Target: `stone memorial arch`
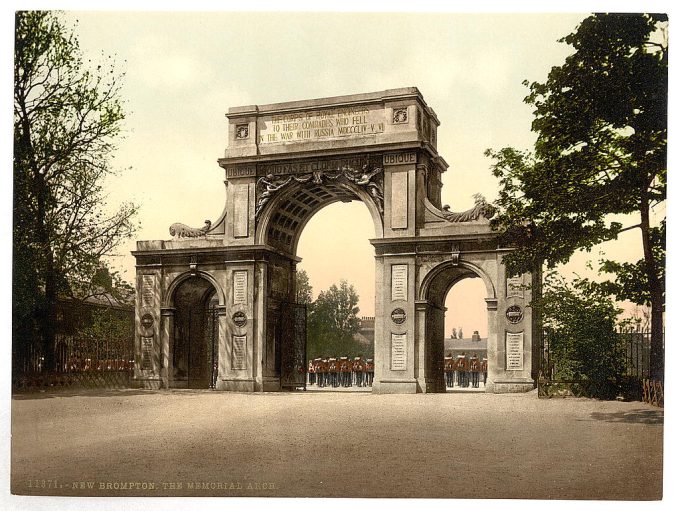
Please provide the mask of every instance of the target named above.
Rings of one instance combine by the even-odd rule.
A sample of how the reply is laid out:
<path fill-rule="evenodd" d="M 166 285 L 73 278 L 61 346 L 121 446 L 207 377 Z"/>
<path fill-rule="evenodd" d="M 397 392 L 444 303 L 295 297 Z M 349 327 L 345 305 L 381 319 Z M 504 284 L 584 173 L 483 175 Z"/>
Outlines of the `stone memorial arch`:
<path fill-rule="evenodd" d="M 456 213 L 441 204 L 441 174 L 448 169 L 445 160 L 437 154 L 437 117 L 415 87 L 373 93 L 228 109 L 228 149 L 218 163 L 225 170 L 226 204 L 219 219 L 200 228 L 172 223 L 170 240 L 137 242 L 136 362 L 135 381 L 142 387 L 200 387 L 239 391 L 278 391 L 295 381 L 294 371 L 305 373 L 304 355 L 296 357 L 292 366 L 285 361 L 305 320 L 295 316 L 295 278 L 298 240 L 306 224 L 317 211 L 333 202 L 359 200 L 368 208 L 374 225 L 375 271 L 375 377 L 373 391 L 381 393 L 445 392 L 443 368 L 445 298 L 450 288 L 464 278 L 481 278 L 486 288 L 489 369 L 487 391 L 500 392 L 531 390 L 538 362 L 534 344 L 536 326 L 530 308 L 532 275 L 507 275 L 501 258 L 511 249 L 502 247 L 488 225 L 494 211 L 479 194 L 472 209 Z"/>

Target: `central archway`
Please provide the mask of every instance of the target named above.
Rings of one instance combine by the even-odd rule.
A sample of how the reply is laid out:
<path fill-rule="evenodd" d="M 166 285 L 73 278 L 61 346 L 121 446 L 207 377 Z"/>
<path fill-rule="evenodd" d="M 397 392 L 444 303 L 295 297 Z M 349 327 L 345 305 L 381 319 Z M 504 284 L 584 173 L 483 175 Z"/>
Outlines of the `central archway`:
<path fill-rule="evenodd" d="M 364 189 L 352 183 L 341 180 L 321 183 L 310 180 L 303 183 L 296 183 L 272 199 L 262 211 L 258 223 L 256 238 L 259 243 L 276 249 L 282 256 L 270 263 L 266 304 L 267 318 L 267 346 L 269 363 L 264 365 L 268 376 L 280 380 L 282 387 L 299 388 L 304 382 L 308 367 L 306 360 L 306 339 L 303 347 L 298 341 L 293 349 L 289 344 L 299 337 L 299 333 L 287 331 L 293 325 L 299 325 L 299 309 L 290 306 L 295 303 L 297 265 L 301 260 L 298 254 L 298 245 L 305 226 L 319 211 L 335 203 L 358 201 L 366 206 L 372 220 L 375 237 L 382 237 L 383 228 L 381 211 L 374 198 Z M 287 357 L 293 360 L 293 364 L 286 364 Z"/>
<path fill-rule="evenodd" d="M 359 200 L 349 203 L 333 203 L 318 211 L 305 226 L 299 241 L 297 253 L 302 259 L 297 268 L 297 285 L 303 288 L 297 290 L 298 301 L 314 303 L 309 308 L 307 346 L 308 390 L 365 392 L 372 390 L 366 365 L 374 362 L 375 284 L 375 250 L 369 240 L 373 238 L 373 225 L 367 209 Z M 336 377 L 324 372 L 325 366 L 333 363 L 334 358 L 339 372 Z M 321 377 L 316 378 L 317 371 Z"/>

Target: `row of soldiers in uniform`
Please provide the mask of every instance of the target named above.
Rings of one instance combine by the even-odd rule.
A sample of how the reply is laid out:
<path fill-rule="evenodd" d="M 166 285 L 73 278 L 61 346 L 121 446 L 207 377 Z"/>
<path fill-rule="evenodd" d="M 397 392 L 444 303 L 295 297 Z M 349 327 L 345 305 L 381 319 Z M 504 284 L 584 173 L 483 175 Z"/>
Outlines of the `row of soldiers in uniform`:
<path fill-rule="evenodd" d="M 454 386 L 454 379 L 459 387 L 469 387 L 471 383 L 473 388 L 478 388 L 480 373 L 482 373 L 484 386 L 486 385 L 488 368 L 488 359 L 485 357 L 480 360 L 475 352 L 469 359 L 464 352 L 454 358 L 450 352 L 444 359 L 444 371 L 446 386 L 450 388 Z"/>
<path fill-rule="evenodd" d="M 348 387 L 355 386 L 359 387 L 368 386 L 372 386 L 374 375 L 374 366 L 373 359 L 367 359 L 364 361 L 361 356 L 357 356 L 353 360 L 348 357 L 330 357 L 318 358 L 309 361 L 308 370 L 309 384 L 312 385 L 316 384 L 320 387 Z"/>

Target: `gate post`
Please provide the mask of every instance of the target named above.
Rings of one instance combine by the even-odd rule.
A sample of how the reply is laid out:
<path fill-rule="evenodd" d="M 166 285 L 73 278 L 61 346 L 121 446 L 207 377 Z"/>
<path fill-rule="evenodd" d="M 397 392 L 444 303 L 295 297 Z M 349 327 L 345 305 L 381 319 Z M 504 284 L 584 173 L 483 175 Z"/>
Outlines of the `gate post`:
<path fill-rule="evenodd" d="M 376 295 L 381 294 L 381 303 L 376 305 L 375 357 L 376 361 L 376 376 L 372 391 L 379 393 L 416 393 L 418 389 L 415 343 L 416 328 L 415 311 L 415 264 L 413 256 L 383 256 L 380 266 L 382 285 L 376 288 Z"/>
<path fill-rule="evenodd" d="M 174 339 L 174 321 L 175 307 L 161 307 L 161 345 L 160 350 L 161 364 L 161 373 L 162 387 L 169 388 L 171 379 L 173 374 L 173 356 L 172 343 Z"/>
<path fill-rule="evenodd" d="M 532 274 L 514 275 L 508 274 L 502 260 L 504 252 L 499 250 L 497 254 L 496 269 L 496 278 L 498 285 L 498 296 L 493 300 L 487 299 L 487 307 L 490 320 L 488 346 L 489 371 L 487 392 L 502 393 L 531 391 L 535 383 L 532 377 L 533 361 L 533 335 L 535 328 L 532 309 L 529 305 L 532 298 L 532 289 L 527 289 L 532 282 Z"/>
<path fill-rule="evenodd" d="M 225 305 L 219 309 L 219 338 L 218 371 L 216 390 L 246 391 L 251 392 L 256 390 L 256 362 L 254 354 L 257 353 L 257 330 L 259 322 L 256 314 L 257 308 L 254 303 L 259 296 L 256 287 L 256 265 L 251 262 L 233 262 L 226 263 L 225 274 Z"/>

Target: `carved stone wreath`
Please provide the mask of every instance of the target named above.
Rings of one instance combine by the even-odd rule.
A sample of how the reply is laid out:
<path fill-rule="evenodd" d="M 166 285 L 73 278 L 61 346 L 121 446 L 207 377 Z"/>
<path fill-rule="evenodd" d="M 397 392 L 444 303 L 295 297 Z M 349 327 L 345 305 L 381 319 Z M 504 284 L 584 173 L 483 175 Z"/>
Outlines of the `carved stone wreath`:
<path fill-rule="evenodd" d="M 319 171 L 301 175 L 294 175 L 277 177 L 269 174 L 258 179 L 256 189 L 256 209 L 255 214 L 256 220 L 268 202 L 282 190 L 294 183 L 304 183 L 311 182 L 315 184 L 320 184 L 331 181 L 342 181 L 359 186 L 368 192 L 382 215 L 384 202 L 383 187 L 383 169 L 379 167 L 371 168 L 368 163 L 359 170 L 348 167 L 344 167 L 329 171 Z"/>
<path fill-rule="evenodd" d="M 406 108 L 398 108 L 400 109 L 395 109 L 393 112 L 393 123 L 398 124 L 406 123 L 408 120 L 408 113 Z"/>
<path fill-rule="evenodd" d="M 245 125 L 238 125 L 236 128 L 236 138 L 239 139 L 247 139 L 249 135 L 249 128 L 247 124 L 243 124 Z"/>

